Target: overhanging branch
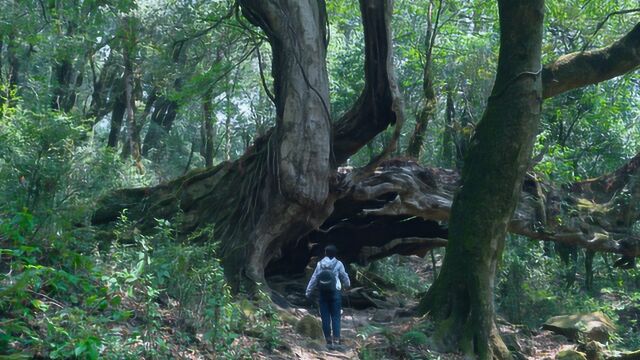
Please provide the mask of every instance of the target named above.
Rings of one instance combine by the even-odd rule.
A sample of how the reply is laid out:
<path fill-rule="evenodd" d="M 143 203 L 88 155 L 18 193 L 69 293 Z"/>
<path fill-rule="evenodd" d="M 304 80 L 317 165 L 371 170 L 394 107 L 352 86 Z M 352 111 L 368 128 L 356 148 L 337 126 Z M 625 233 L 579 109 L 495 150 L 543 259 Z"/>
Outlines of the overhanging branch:
<path fill-rule="evenodd" d="M 543 81 L 543 98 L 549 98 L 573 89 L 605 81 L 637 69 L 640 64 L 640 22 L 630 32 L 609 46 L 596 50 L 576 52 L 562 56 L 553 62 L 545 65 L 542 75 Z"/>

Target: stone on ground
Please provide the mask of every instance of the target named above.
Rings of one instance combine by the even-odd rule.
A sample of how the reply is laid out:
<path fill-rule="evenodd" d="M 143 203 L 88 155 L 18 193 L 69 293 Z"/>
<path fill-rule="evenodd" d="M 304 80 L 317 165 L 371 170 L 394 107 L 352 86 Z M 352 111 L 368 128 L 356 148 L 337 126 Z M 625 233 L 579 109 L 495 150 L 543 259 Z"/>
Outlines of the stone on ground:
<path fill-rule="evenodd" d="M 552 317 L 543 324 L 543 328 L 565 336 L 570 339 L 574 340 L 578 340 L 583 336 L 587 339 L 604 343 L 608 341 L 610 333 L 615 331 L 615 325 L 607 316 L 600 312 L 588 313 L 569 315 L 564 315 Z"/>
<path fill-rule="evenodd" d="M 305 315 L 296 323 L 295 329 L 299 334 L 310 338 L 320 340 L 324 338 L 322 330 L 321 322 L 314 317 L 309 315 Z"/>
<path fill-rule="evenodd" d="M 587 360 L 587 359 L 583 353 L 573 350 L 563 350 L 556 355 L 555 359 L 558 360 Z"/>
<path fill-rule="evenodd" d="M 584 345 L 584 349 L 580 349 L 585 352 L 587 360 L 605 360 L 604 349 L 603 345 L 596 341 L 591 341 Z"/>

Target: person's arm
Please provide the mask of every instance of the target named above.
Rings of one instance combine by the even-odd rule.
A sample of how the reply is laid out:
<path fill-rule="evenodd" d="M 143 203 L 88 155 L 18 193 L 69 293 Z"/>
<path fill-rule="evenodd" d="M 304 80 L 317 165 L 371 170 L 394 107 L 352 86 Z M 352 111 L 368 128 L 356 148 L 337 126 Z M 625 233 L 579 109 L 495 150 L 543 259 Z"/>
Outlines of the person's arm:
<path fill-rule="evenodd" d="M 348 288 L 351 286 L 349 277 L 342 262 L 340 262 L 338 268 L 338 272 L 341 283 L 343 285 L 343 289 Z"/>
<path fill-rule="evenodd" d="M 311 294 L 315 287 L 317 283 L 317 275 L 319 271 L 319 263 L 318 263 L 314 271 L 306 289 L 305 295 L 307 298 L 311 296 Z"/>

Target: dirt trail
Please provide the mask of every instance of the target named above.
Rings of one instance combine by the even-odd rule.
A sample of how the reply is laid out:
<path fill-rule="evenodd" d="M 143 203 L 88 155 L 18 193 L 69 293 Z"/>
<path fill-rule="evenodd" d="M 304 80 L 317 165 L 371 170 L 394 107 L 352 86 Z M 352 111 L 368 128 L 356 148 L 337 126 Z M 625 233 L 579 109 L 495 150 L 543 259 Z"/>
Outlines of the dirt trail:
<path fill-rule="evenodd" d="M 350 359 L 361 359 L 360 354 L 363 348 L 377 349 L 387 352 L 383 359 L 398 359 L 401 355 L 393 355 L 392 346 L 389 341 L 389 336 L 398 338 L 417 324 L 421 322 L 422 318 L 410 317 L 400 317 L 392 315 L 398 313 L 398 309 L 373 309 L 358 310 L 346 308 L 343 313 L 342 322 L 342 337 L 343 345 L 335 349 L 328 349 L 323 340 L 314 340 L 297 333 L 294 326 L 289 325 L 282 328 L 282 341 L 285 346 L 271 354 L 262 354 L 261 359 L 339 360 Z M 520 333 L 514 333 L 515 327 L 507 325 L 501 327 L 502 333 L 512 333 L 522 351 L 519 359 L 538 360 L 552 360 L 559 351 L 576 346 L 564 337 L 545 331 L 541 331 L 531 336 L 525 336 Z M 454 360 L 463 359 L 462 354 L 438 353 L 424 347 L 416 350 L 416 354 L 431 355 L 423 358 L 438 358 L 442 360 Z M 308 314 L 313 315 L 320 321 L 316 309 L 297 308 L 290 311 L 300 317 Z M 387 322 L 379 322 L 375 319 L 391 320 Z"/>
<path fill-rule="evenodd" d="M 362 334 L 368 325 L 371 314 L 376 309 L 362 310 L 356 310 L 348 308 L 344 308 L 342 317 L 341 326 L 342 345 L 331 348 L 327 347 L 323 339 L 312 339 L 297 333 L 294 326 L 290 324 L 286 325 L 282 328 L 282 340 L 285 345 L 285 347 L 264 358 L 275 359 L 294 359 L 309 360 L 322 359 L 326 360 L 341 359 L 359 359 L 358 350 L 363 344 L 363 339 L 357 336 Z M 287 311 L 299 319 L 306 315 L 311 315 L 315 317 L 319 323 L 320 319 L 317 309 L 299 308 L 294 308 Z"/>
<path fill-rule="evenodd" d="M 412 348 L 401 341 L 401 336 L 429 320 L 418 316 L 412 311 L 418 300 L 409 298 L 391 290 L 383 300 L 373 299 L 371 304 L 377 306 L 364 309 L 354 309 L 349 305 L 363 307 L 363 297 L 356 298 L 352 288 L 351 297 L 343 295 L 342 336 L 343 345 L 334 350 L 327 347 L 323 338 L 315 339 L 299 334 L 295 328 L 295 323 L 308 314 L 314 316 L 319 324 L 320 320 L 318 309 L 308 302 L 303 296 L 306 283 L 304 278 L 274 278 L 270 285 L 286 296 L 280 296 L 286 306 L 280 310 L 291 317 L 281 329 L 281 338 L 283 346 L 269 354 L 260 354 L 260 359 L 359 359 L 364 348 L 378 355 L 373 358 L 395 359 L 408 357 L 409 353 L 411 358 L 438 358 L 442 360 L 463 359 L 462 354 L 437 353 L 425 345 Z M 565 338 L 547 331 L 533 330 L 525 334 L 519 326 L 504 323 L 499 326 L 505 338 L 509 338 L 511 347 L 518 349 L 518 359 L 539 359 L 552 360 L 559 351 L 576 346 Z M 433 278 L 430 263 L 411 256 L 407 261 L 415 262 L 412 266 L 424 281 Z"/>

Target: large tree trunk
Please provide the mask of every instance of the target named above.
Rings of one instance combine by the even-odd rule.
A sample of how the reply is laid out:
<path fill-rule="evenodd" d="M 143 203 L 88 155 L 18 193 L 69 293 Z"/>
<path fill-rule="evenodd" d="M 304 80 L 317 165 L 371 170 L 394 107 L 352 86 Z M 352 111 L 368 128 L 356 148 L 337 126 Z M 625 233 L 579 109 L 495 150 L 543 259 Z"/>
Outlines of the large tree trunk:
<path fill-rule="evenodd" d="M 262 139 L 239 160 L 233 163 L 225 163 L 157 188 L 145 202 L 151 205 L 149 211 L 156 217 L 171 217 L 180 208 L 183 213 L 181 224 L 184 233 L 212 224 L 216 224 L 216 238 L 222 240 L 222 253 L 227 276 L 237 289 L 242 284 L 264 283 L 263 272 L 264 266 L 283 244 L 320 225 L 332 203 L 328 200 L 330 173 L 330 122 L 328 108 L 328 76 L 326 71 L 325 10 L 323 3 L 311 0 L 301 1 L 241 1 L 243 13 L 253 23 L 264 28 L 273 46 L 273 73 L 276 97 L 277 127 Z M 143 195 L 134 191 L 122 194 L 127 200 Z M 98 212 L 95 219 L 102 217 Z"/>
<path fill-rule="evenodd" d="M 94 118 L 95 123 L 99 121 L 113 109 L 113 104 L 118 94 L 116 91 L 118 88 L 117 84 L 120 78 L 118 67 L 115 60 L 114 50 L 109 55 L 102 67 L 99 74 L 96 73 L 96 65 L 92 57 L 89 58 L 92 74 L 93 88 L 89 110 L 85 116 L 88 118 Z"/>
<path fill-rule="evenodd" d="M 421 304 L 437 323 L 435 340 L 440 347 L 449 350 L 460 349 L 465 353 L 483 359 L 508 358 L 509 354 L 497 331 L 495 324 L 493 291 L 497 262 L 501 256 L 508 225 L 516 205 L 538 126 L 542 102 L 541 71 L 541 47 L 544 4 L 542 0 L 500 0 L 499 5 L 501 40 L 497 74 L 495 84 L 484 114 L 475 132 L 462 172 L 462 187 L 455 197 L 452 207 L 447 248 L 441 272 Z"/>
<path fill-rule="evenodd" d="M 21 64 L 18 56 L 18 52 L 21 46 L 17 42 L 16 37 L 14 32 L 11 32 L 8 37 L 7 48 L 7 59 L 9 67 L 8 70 L 8 83 L 9 87 L 6 93 L 6 100 L 8 105 L 11 106 L 14 104 L 14 91 L 18 96 L 20 93 L 20 66 Z"/>
<path fill-rule="evenodd" d="M 128 217 L 140 220 L 140 228 L 153 227 L 153 218 L 172 218 L 178 213 L 182 232 L 189 233 L 215 223 L 215 238 L 221 241 L 221 253 L 227 277 L 237 290 L 240 284 L 264 283 L 264 269 L 269 262 L 281 255 L 281 249 L 321 225 L 330 214 L 335 200 L 348 187 L 349 179 L 334 177 L 336 164 L 345 160 L 387 126 L 399 119 L 398 91 L 391 70 L 390 0 L 361 0 L 365 36 L 365 88 L 354 108 L 339 121 L 334 130 L 333 151 L 326 65 L 326 16 L 324 3 L 320 1 L 268 1 L 246 0 L 241 2 L 243 13 L 251 22 L 262 27 L 272 44 L 274 86 L 276 105 L 276 127 L 255 143 L 241 159 L 189 174 L 172 182 L 149 189 L 123 190 L 104 198 L 93 218 L 94 224 L 114 221 L 122 209 L 129 208 Z M 330 161 L 332 153 L 337 161 Z"/>
<path fill-rule="evenodd" d="M 6 86 L 4 82 L 3 70 L 3 66 L 4 58 L 3 60 L 4 42 L 4 36 L 0 34 L 0 85 L 3 85 L 0 89 L 0 116 L 1 118 L 4 114 L 4 104 L 6 96 L 6 91 L 4 87 Z"/>

